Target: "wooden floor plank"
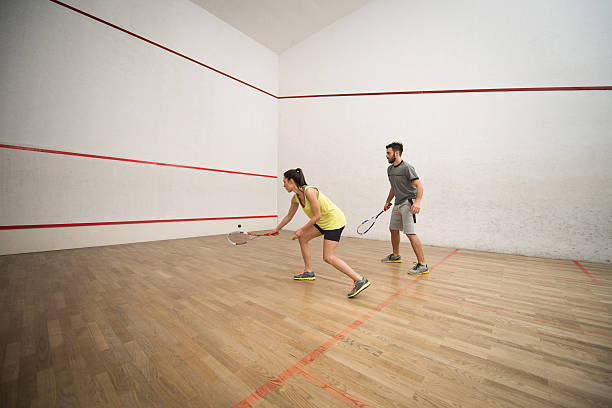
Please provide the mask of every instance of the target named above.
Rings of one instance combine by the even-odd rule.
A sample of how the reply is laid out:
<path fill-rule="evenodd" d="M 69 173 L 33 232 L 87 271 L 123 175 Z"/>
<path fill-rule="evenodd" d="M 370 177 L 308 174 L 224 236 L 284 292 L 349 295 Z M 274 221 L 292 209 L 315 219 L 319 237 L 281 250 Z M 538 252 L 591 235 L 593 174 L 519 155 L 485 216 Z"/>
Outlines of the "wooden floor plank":
<path fill-rule="evenodd" d="M 351 281 L 322 261 L 322 240 L 312 241 L 313 266 L 318 280 L 298 283 L 291 278 L 303 268 L 297 243 L 284 231 L 280 236 L 255 240 L 241 248 L 228 245 L 224 236 L 217 236 L 7 256 L 0 257 L 0 403 L 4 407 L 57 406 L 82 407 L 232 407 L 245 399 L 256 407 L 543 407 L 589 407 L 612 406 L 612 265 L 579 262 L 588 275 L 575 262 L 436 247 L 424 248 L 430 266 L 436 265 L 429 275 L 418 278 L 406 274 L 412 263 L 383 264 L 378 260 L 390 252 L 390 242 L 343 238 L 337 254 L 372 282 L 372 286 L 353 300 L 346 297 Z M 411 259 L 411 247 L 403 243 L 401 249 L 405 260 Z"/>

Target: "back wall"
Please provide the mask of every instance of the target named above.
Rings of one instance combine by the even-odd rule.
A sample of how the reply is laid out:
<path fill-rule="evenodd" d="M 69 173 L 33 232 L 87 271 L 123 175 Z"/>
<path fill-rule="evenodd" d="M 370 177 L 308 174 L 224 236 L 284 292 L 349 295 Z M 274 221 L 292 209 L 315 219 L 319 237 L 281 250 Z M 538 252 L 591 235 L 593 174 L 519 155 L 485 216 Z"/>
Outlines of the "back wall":
<path fill-rule="evenodd" d="M 288 168 L 302 167 L 310 184 L 317 185 L 344 210 L 348 220 L 347 234 L 354 236 L 358 223 L 381 210 L 390 187 L 386 174 L 385 145 L 395 140 L 405 143 L 404 159 L 415 166 L 425 187 L 421 213 L 416 229 L 424 244 L 546 257 L 610 262 L 612 255 L 612 139 L 612 93 L 608 91 L 541 91 L 338 96 L 282 99 L 280 106 L 279 149 L 279 175 Z M 454 89 L 568 87 L 608 85 L 612 83 L 612 3 L 603 1 L 470 2 L 381 0 L 371 2 L 284 53 L 279 60 L 282 96 Z M 366 237 L 388 241 L 388 213 Z M 288 210 L 289 196 L 279 188 L 279 217 Z M 306 218 L 301 214 L 288 228 L 295 229 L 304 224 Z"/>

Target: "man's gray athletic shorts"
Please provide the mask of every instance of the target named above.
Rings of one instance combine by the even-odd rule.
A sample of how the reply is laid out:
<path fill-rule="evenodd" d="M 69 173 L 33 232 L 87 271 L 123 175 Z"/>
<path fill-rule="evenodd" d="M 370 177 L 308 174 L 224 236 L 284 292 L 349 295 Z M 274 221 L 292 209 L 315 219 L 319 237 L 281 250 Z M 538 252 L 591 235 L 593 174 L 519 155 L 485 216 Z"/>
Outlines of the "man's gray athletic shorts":
<path fill-rule="evenodd" d="M 402 231 L 407 234 L 415 234 L 415 225 L 411 211 L 411 203 L 407 200 L 401 204 L 394 204 L 392 211 L 389 226 L 390 230 L 397 230 Z"/>

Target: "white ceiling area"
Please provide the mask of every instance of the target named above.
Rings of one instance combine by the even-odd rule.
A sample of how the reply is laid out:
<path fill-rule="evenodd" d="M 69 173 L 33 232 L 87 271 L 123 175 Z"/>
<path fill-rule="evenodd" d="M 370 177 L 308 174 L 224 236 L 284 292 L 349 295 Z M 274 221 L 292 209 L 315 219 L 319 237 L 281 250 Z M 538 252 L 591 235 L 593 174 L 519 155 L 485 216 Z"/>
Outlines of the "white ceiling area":
<path fill-rule="evenodd" d="M 351 13 L 369 2 L 371 0 L 190 0 L 209 12 L 278 54 L 298 43 L 337 20 Z"/>

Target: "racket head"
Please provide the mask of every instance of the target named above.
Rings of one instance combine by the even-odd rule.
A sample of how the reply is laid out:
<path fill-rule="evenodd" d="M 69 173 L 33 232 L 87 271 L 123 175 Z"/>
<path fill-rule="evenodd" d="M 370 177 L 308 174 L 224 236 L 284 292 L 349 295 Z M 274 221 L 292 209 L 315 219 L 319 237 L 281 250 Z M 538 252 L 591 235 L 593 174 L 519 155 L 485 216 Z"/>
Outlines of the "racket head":
<path fill-rule="evenodd" d="M 227 237 L 228 241 L 233 245 L 242 245 L 247 243 L 251 238 L 248 234 L 242 231 L 234 231 L 230 233 L 229 233 Z"/>
<path fill-rule="evenodd" d="M 374 217 L 369 219 L 362 222 L 357 228 L 357 233 L 361 235 L 363 235 L 369 231 L 373 226 L 375 224 L 376 218 L 375 219 Z"/>

